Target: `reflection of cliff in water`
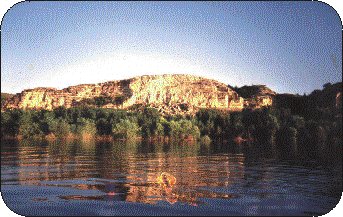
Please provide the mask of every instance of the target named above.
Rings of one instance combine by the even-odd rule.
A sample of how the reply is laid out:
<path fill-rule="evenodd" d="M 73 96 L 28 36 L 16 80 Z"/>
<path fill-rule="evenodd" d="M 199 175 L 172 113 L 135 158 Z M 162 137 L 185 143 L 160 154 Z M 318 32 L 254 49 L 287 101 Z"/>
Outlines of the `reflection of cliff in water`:
<path fill-rule="evenodd" d="M 211 188 L 220 187 L 229 188 L 230 185 L 233 184 L 235 179 L 241 179 L 244 175 L 244 157 L 218 156 L 210 159 L 205 156 L 200 156 L 186 157 L 182 158 L 178 156 L 171 156 L 167 157 L 164 153 L 158 153 L 156 158 L 147 160 L 144 166 L 146 170 L 146 174 L 141 174 L 142 168 L 138 162 L 130 164 L 129 171 L 129 178 L 133 179 L 142 184 L 132 185 L 131 184 L 129 193 L 126 200 L 132 202 L 155 203 L 162 199 L 173 203 L 177 201 L 193 203 L 196 203 L 196 198 L 200 197 L 209 198 L 228 198 L 232 197 L 230 194 L 226 193 L 213 192 Z M 160 173 L 167 172 L 174 175 L 177 181 L 175 185 L 172 188 L 166 189 L 156 183 L 156 180 Z"/>
<path fill-rule="evenodd" d="M 200 197 L 231 198 L 228 193 L 216 193 L 212 188 L 220 187 L 228 188 L 235 180 L 244 177 L 244 156 L 237 155 L 200 156 L 202 146 L 196 145 L 159 144 L 114 142 L 115 143 L 89 141 L 85 142 L 74 140 L 75 141 L 62 140 L 58 141 L 32 142 L 20 141 L 18 145 L 18 180 L 20 184 L 39 185 L 70 187 L 83 190 L 97 190 L 105 193 L 101 199 L 109 200 L 118 200 L 131 202 L 154 203 L 163 200 L 173 203 L 177 201 L 196 204 L 196 198 Z M 163 189 L 156 181 L 161 172 L 170 172 L 177 180 L 176 184 L 170 189 Z M 85 197 L 78 195 L 71 195 L 63 199 L 84 199 Z M 85 180 L 78 183 L 71 180 Z M 93 183 L 88 181 L 91 179 L 98 181 Z M 92 196 L 87 199 L 101 198 Z"/>
<path fill-rule="evenodd" d="M 277 179 L 275 175 L 283 171 L 286 175 L 288 168 L 301 168 L 305 167 L 305 163 L 296 157 L 297 153 L 292 157 L 287 157 L 279 167 L 274 167 L 272 162 L 282 160 L 278 153 L 282 153 L 281 157 L 285 157 L 285 151 L 278 150 L 274 147 L 265 144 L 255 145 L 234 146 L 230 144 L 214 144 L 207 146 L 198 144 L 184 145 L 168 143 L 120 142 L 108 142 L 90 141 L 84 142 L 75 140 L 37 141 L 30 142 L 23 140 L 7 144 L 4 156 L 5 162 L 3 167 L 13 167 L 10 173 L 2 175 L 2 181 L 9 181 L 23 185 L 35 185 L 39 188 L 48 186 L 54 188 L 62 187 L 70 189 L 70 194 L 59 197 L 66 200 L 99 200 L 137 202 L 153 204 L 160 203 L 168 203 L 173 204 L 177 202 L 193 205 L 197 205 L 206 198 L 213 198 L 228 199 L 240 195 L 234 190 L 238 188 L 249 189 L 259 189 L 258 198 L 267 198 L 273 194 L 270 188 Z M 163 171 L 175 176 L 176 183 L 171 186 L 164 186 L 157 183 L 157 178 Z M 309 164 L 308 167 L 298 172 L 299 177 L 302 171 L 310 171 L 315 165 Z M 331 192 L 338 192 L 336 185 L 332 185 Z M 95 194 L 89 192 L 94 189 Z M 306 177 L 307 173 L 302 174 Z M 327 173 L 331 173 L 328 169 Z"/>

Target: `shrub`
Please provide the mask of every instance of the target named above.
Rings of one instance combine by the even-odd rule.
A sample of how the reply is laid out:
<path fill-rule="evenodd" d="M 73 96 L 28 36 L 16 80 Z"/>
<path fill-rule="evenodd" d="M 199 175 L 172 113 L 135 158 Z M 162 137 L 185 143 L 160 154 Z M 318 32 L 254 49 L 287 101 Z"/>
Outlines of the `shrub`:
<path fill-rule="evenodd" d="M 105 118 L 101 118 L 97 121 L 96 125 L 97 133 L 100 135 L 111 135 L 112 131 L 112 126 Z"/>
<path fill-rule="evenodd" d="M 116 95 L 113 101 L 115 105 L 121 105 L 125 100 L 125 96 L 123 95 L 118 95 L 117 97 Z"/>
<path fill-rule="evenodd" d="M 56 120 L 52 122 L 51 123 L 51 127 L 50 125 L 51 132 L 57 136 L 61 137 L 66 136 L 68 136 L 71 131 L 71 127 L 67 121 L 66 123 L 66 120 L 59 118 L 61 119 Z"/>
<path fill-rule="evenodd" d="M 164 136 L 165 134 L 164 125 L 163 127 L 162 123 L 159 122 L 158 124 L 157 122 L 156 129 L 154 132 L 154 135 L 157 136 Z"/>
<path fill-rule="evenodd" d="M 35 122 L 32 121 L 32 112 L 30 111 L 24 111 L 20 118 L 19 123 L 19 135 L 23 137 L 24 138 L 31 138 L 35 136 L 41 135 L 42 133 L 40 130 L 39 124 Z"/>
<path fill-rule="evenodd" d="M 9 111 L 1 112 L 1 133 L 5 135 L 14 136 L 15 136 L 19 134 L 19 129 L 20 123 L 19 123 L 21 115 L 22 115 L 23 111 L 18 109 L 16 109 Z"/>
<path fill-rule="evenodd" d="M 211 142 L 211 138 L 207 135 L 206 135 L 202 137 L 201 138 L 200 142 L 205 145 L 209 145 Z"/>
<path fill-rule="evenodd" d="M 191 121 L 182 119 L 178 121 L 171 120 L 167 126 L 169 129 L 169 134 L 171 137 L 183 139 L 184 138 L 191 136 L 195 139 L 201 138 L 200 137 L 200 132 L 199 128 Z"/>
<path fill-rule="evenodd" d="M 138 123 L 141 128 L 141 132 L 143 137 L 149 137 L 155 135 L 157 135 L 157 125 L 159 122 L 161 117 L 157 109 L 148 107 L 145 107 L 142 112 L 141 111 L 138 115 Z"/>
<path fill-rule="evenodd" d="M 77 129 L 76 129 L 78 134 L 83 138 L 90 138 L 95 136 L 97 131 L 96 125 L 93 120 L 88 119 L 84 118 L 79 118 L 77 122 Z"/>
<path fill-rule="evenodd" d="M 128 139 L 132 139 L 136 138 L 139 134 L 140 133 L 140 129 L 136 121 L 128 119 L 122 119 L 118 122 L 120 123 L 115 124 L 113 128 L 113 135 L 115 138 Z"/>
<path fill-rule="evenodd" d="M 278 143 L 279 143 L 283 146 L 292 145 L 296 145 L 297 141 L 297 135 L 298 133 L 296 128 L 292 127 L 283 127 L 281 128 L 280 128 L 277 135 Z"/>
<path fill-rule="evenodd" d="M 46 135 L 52 133 L 57 124 L 56 125 L 56 120 L 53 112 L 47 111 L 42 114 L 42 117 L 40 121 L 40 127 L 42 132 Z"/>

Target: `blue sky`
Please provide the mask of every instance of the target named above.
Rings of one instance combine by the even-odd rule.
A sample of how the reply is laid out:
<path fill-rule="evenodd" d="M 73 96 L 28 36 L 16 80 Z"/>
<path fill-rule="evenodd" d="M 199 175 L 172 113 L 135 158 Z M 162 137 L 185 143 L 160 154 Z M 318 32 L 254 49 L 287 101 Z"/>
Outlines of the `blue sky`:
<path fill-rule="evenodd" d="M 16 93 L 28 88 L 41 87 L 51 87 L 62 88 L 83 83 L 95 83 L 147 74 L 186 73 L 212 78 L 234 86 L 257 84 L 265 84 L 279 93 L 309 93 L 315 89 L 320 89 L 324 83 L 342 81 L 342 25 L 337 13 L 328 5 L 318 2 L 23 2 L 16 5 L 4 16 L 1 27 L 1 92 Z"/>

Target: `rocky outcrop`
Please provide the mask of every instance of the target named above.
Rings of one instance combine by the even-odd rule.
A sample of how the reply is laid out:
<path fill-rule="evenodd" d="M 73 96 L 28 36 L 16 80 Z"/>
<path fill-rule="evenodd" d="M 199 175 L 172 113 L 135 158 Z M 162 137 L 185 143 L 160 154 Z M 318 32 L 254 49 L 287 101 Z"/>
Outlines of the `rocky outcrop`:
<path fill-rule="evenodd" d="M 238 94 L 244 98 L 244 107 L 252 108 L 254 109 L 261 108 L 267 106 L 271 106 L 273 102 L 273 98 L 275 97 L 276 93 L 264 85 L 254 85 L 250 86 L 245 86 L 238 88 L 234 88 L 234 89 Z"/>
<path fill-rule="evenodd" d="M 84 84 L 70 87 L 60 90 L 53 88 L 38 88 L 25 90 L 6 100 L 1 109 L 12 109 L 16 108 L 23 109 L 45 109 L 50 110 L 62 106 L 67 108 L 79 105 L 90 99 L 95 99 L 104 98 L 109 99 L 99 106 L 107 108 L 114 108 L 129 109 L 147 105 L 157 108 L 162 114 L 193 114 L 200 108 L 209 108 L 226 109 L 232 111 L 239 111 L 243 109 L 244 105 L 256 102 L 259 107 L 272 104 L 271 96 L 273 92 L 268 89 L 268 95 L 266 92 L 267 88 L 259 88 L 259 91 L 252 98 L 244 99 L 235 91 L 226 85 L 217 81 L 196 76 L 186 75 L 156 75 L 154 76 L 142 76 L 124 80 L 93 84 Z"/>

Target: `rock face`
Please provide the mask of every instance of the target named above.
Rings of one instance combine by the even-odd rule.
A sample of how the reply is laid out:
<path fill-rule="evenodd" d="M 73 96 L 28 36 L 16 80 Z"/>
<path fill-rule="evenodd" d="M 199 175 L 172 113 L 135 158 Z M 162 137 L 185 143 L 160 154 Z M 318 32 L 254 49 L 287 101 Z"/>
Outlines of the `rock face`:
<path fill-rule="evenodd" d="M 193 114 L 200 108 L 210 108 L 227 109 L 231 111 L 240 111 L 246 106 L 254 100 L 241 98 L 238 93 L 226 85 L 217 81 L 196 76 L 186 75 L 156 75 L 154 76 L 142 76 L 124 80 L 108 82 L 96 84 L 84 84 L 70 87 L 60 90 L 53 88 L 40 88 L 28 89 L 21 92 L 6 100 L 1 109 L 12 109 L 16 108 L 23 109 L 45 109 L 50 110 L 62 106 L 69 108 L 81 104 L 84 100 L 102 97 L 113 100 L 100 106 L 106 108 L 114 108 L 129 109 L 139 105 L 149 105 L 156 108 L 163 114 Z M 272 101 L 269 96 L 266 98 L 260 93 L 254 95 L 259 106 L 271 105 Z"/>
<path fill-rule="evenodd" d="M 264 85 L 254 85 L 250 86 L 244 86 L 240 88 L 234 88 L 234 89 L 238 94 L 244 98 L 244 107 L 252 108 L 254 109 L 261 108 L 267 106 L 271 106 L 273 102 L 273 98 L 275 97 L 276 93 Z"/>

